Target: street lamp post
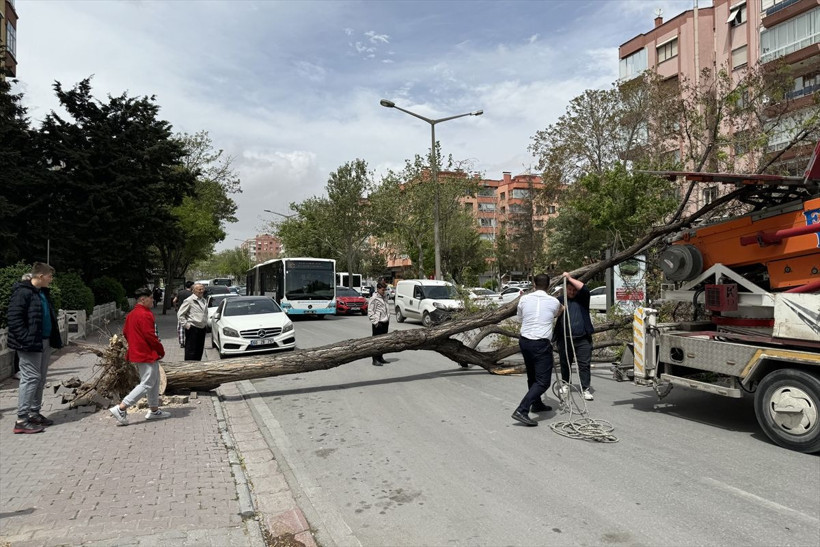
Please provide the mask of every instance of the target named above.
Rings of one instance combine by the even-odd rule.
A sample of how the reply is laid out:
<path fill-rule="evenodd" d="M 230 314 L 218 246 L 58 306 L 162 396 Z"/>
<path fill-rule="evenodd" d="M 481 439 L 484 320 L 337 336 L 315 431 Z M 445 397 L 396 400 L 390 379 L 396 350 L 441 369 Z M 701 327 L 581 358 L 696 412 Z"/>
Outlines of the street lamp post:
<path fill-rule="evenodd" d="M 434 185 L 434 245 L 435 267 L 435 279 L 442 280 L 441 269 L 441 261 L 439 223 L 440 212 L 438 178 L 436 151 L 435 125 L 439 123 L 467 116 L 479 116 L 483 114 L 483 110 L 479 110 L 472 112 L 456 115 L 438 119 L 431 119 L 397 106 L 393 101 L 382 99 L 379 105 L 389 108 L 393 108 L 429 123 L 431 127 L 431 178 Z"/>
<path fill-rule="evenodd" d="M 266 209 L 263 209 L 263 211 L 272 214 L 280 216 L 287 219 L 294 218 L 292 217 L 296 216 L 295 214 L 291 214 L 289 215 Z"/>

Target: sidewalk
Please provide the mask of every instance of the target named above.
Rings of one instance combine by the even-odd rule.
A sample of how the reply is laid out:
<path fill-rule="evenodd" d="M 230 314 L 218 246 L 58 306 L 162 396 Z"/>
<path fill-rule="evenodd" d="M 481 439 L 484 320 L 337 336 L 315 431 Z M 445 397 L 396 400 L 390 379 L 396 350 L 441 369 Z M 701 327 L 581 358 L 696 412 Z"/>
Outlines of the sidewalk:
<path fill-rule="evenodd" d="M 0 546 L 59 545 L 112 546 L 184 545 L 243 546 L 315 546 L 315 542 L 272 453 L 259 432 L 249 408 L 235 384 L 227 384 L 215 392 L 192 394 L 188 403 L 163 407 L 173 414 L 168 420 L 146 422 L 143 410 L 129 412 L 130 426 L 120 428 L 107 410 L 89 414 L 62 404 L 51 387 L 74 375 L 84 381 L 92 377 L 98 357 L 69 345 L 52 358 L 41 412 L 56 423 L 41 434 L 14 435 L 12 431 L 16 414 L 18 381 L 10 378 L 0 383 Z M 176 339 L 176 318 L 172 309 L 164 316 L 156 308 L 155 314 L 168 361 L 181 361 L 184 355 Z M 88 337 L 87 343 L 107 344 L 107 336 Z M 109 325 L 110 332 L 121 332 L 121 323 Z M 208 336 L 205 352 L 211 348 Z M 207 357 L 217 357 L 212 349 Z"/>

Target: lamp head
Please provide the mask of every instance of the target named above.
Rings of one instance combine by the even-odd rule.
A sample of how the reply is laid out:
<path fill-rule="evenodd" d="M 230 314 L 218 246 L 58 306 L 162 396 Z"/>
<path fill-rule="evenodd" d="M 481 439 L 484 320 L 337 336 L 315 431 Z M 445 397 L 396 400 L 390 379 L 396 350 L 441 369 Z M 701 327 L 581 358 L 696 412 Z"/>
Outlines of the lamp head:
<path fill-rule="evenodd" d="M 483 114 L 483 110 L 478 110 L 476 111 L 471 113 L 471 115 L 475 116 L 479 116 Z"/>
<path fill-rule="evenodd" d="M 380 105 L 384 107 L 392 108 L 395 107 L 395 103 L 386 99 L 381 99 L 380 101 Z"/>

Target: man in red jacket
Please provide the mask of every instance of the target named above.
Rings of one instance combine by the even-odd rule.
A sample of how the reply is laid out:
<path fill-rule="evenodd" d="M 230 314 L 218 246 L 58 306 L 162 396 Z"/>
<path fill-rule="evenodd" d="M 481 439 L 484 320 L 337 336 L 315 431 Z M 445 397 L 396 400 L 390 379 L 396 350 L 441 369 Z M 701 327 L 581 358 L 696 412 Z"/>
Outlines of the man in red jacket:
<path fill-rule="evenodd" d="M 154 316 L 151 310 L 153 306 L 153 294 L 147 287 L 136 290 L 135 295 L 137 303 L 132 311 L 127 315 L 123 329 L 123 333 L 128 343 L 126 359 L 137 366 L 141 382 L 118 404 L 108 409 L 122 426 L 128 425 L 127 408 L 137 403 L 142 396 L 147 392 L 149 411 L 146 415 L 147 420 L 167 418 L 172 414 L 158 409 L 160 375 L 158 361 L 165 356 L 164 348 L 158 337 Z"/>

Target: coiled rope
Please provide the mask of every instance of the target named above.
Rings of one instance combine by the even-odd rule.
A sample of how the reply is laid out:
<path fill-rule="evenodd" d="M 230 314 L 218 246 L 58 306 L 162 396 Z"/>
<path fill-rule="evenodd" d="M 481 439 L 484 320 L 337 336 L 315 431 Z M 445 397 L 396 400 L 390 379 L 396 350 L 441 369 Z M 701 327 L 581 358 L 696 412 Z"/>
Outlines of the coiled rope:
<path fill-rule="evenodd" d="M 550 427 L 555 433 L 569 438 L 606 443 L 613 443 L 618 442 L 618 438 L 612 434 L 614 427 L 609 421 L 590 418 L 589 413 L 581 384 L 572 385 L 573 367 L 578 368 L 577 357 L 570 330 L 570 336 L 562 335 L 564 347 L 564 353 L 567 357 L 572 356 L 572 361 L 569 365 L 569 381 L 565 382 L 561 377 L 556 366 L 554 369 L 555 381 L 553 385 L 553 392 L 559 402 L 559 408 L 562 414 L 569 414 L 568 420 L 551 423 Z M 568 304 L 567 287 L 567 278 L 563 277 L 563 295 L 565 312 L 564 327 L 571 326 L 570 309 Z M 572 353 L 567 352 L 572 346 Z M 576 400 L 576 394 L 581 403 Z"/>

